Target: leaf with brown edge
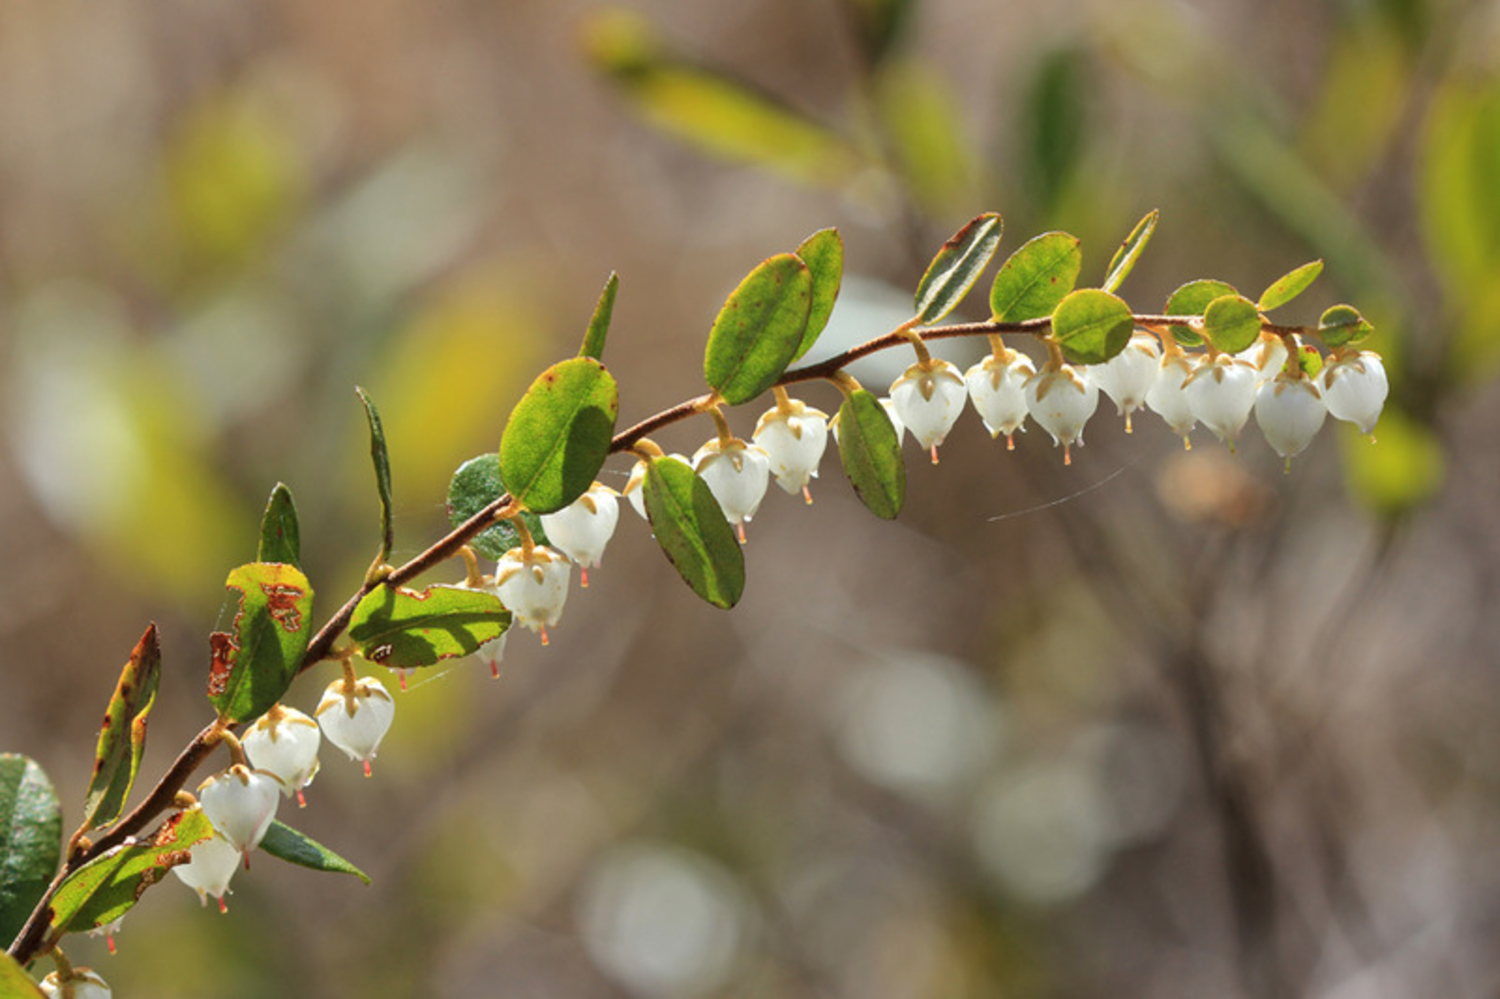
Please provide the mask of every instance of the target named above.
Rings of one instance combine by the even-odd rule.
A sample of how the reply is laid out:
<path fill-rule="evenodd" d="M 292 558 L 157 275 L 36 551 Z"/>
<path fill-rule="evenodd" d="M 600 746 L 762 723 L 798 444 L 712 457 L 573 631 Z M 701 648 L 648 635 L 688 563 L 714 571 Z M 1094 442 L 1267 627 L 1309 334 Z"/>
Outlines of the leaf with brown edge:
<path fill-rule="evenodd" d="M 121 672 L 115 691 L 108 704 L 97 744 L 94 768 L 84 806 L 83 828 L 92 829 L 111 823 L 121 815 L 140 765 L 145 743 L 147 722 L 158 688 L 161 671 L 161 655 L 156 626 L 152 623 L 138 642 Z"/>

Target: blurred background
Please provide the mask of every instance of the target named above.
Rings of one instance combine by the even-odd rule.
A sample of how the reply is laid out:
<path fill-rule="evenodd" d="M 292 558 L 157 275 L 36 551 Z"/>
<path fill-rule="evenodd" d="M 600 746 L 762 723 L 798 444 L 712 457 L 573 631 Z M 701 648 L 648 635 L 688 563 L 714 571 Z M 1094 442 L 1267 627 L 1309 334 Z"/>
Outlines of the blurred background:
<path fill-rule="evenodd" d="M 1005 254 L 1048 227 L 1084 238 L 1084 282 L 1099 282 L 1115 244 L 1149 208 L 1163 210 L 1155 241 L 1122 291 L 1139 311 L 1156 311 L 1179 283 L 1212 276 L 1255 295 L 1292 266 L 1323 257 L 1326 276 L 1277 319 L 1312 324 L 1324 306 L 1350 300 L 1374 322 L 1394 387 L 1374 444 L 1333 421 L 1287 474 L 1252 425 L 1233 456 L 1200 430 L 1190 452 L 1150 413 L 1129 437 L 1104 403 L 1070 469 L 1039 429 L 1008 453 L 967 414 L 932 467 L 908 441 L 909 504 L 893 525 L 862 510 L 829 455 L 811 507 L 774 489 L 750 528 L 746 598 L 726 614 L 691 596 L 631 512 L 547 647 L 518 632 L 498 684 L 473 663 L 414 679 L 370 781 L 329 750 L 305 811 L 281 816 L 371 873 L 374 886 L 257 857 L 220 915 L 173 881 L 128 916 L 112 958 L 98 939 L 68 946 L 126 996 L 860 997 L 1494 996 L 1500 984 L 1499 510 L 1500 5 L 1482 0 L 1129 0 L 1002 4 L 978 0 L 755 0 L 737 5 L 576 0 L 193 3 L 180 0 L 7 0 L 0 20 L 0 747 L 38 759 L 77 822 L 102 704 L 147 621 L 161 625 L 166 665 L 143 781 L 209 720 L 202 686 L 228 568 L 254 558 L 260 507 L 278 479 L 294 489 L 321 619 L 357 586 L 379 540 L 359 383 L 380 405 L 393 456 L 398 557 L 414 555 L 444 531 L 447 480 L 460 461 L 494 448 L 509 408 L 543 365 L 573 353 L 608 272 L 622 277 L 606 361 L 620 379 L 622 427 L 700 391 L 704 334 L 725 295 L 755 263 L 829 224 L 842 229 L 849 259 L 843 297 L 815 358 L 888 329 L 909 314 L 911 289 L 940 241 L 981 210 L 1006 214 Z M 690 452 L 713 433 L 705 420 L 660 435 L 664 448 Z M 879 392 L 909 359 L 901 355 L 855 372 Z M 289 700 L 309 711 L 332 670 L 302 678 Z M 981 350 L 946 341 L 936 352 L 966 366 Z M 831 413 L 837 393 L 811 385 L 804 397 Z M 731 415 L 748 436 L 760 404 Z"/>

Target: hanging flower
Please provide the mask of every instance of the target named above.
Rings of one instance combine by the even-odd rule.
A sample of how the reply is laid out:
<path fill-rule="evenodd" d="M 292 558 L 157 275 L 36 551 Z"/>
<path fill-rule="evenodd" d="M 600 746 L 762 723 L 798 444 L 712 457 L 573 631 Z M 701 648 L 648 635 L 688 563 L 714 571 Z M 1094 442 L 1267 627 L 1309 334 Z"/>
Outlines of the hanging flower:
<path fill-rule="evenodd" d="M 315 713 L 325 737 L 353 760 L 363 761 L 366 777 L 371 775 L 370 761 L 376 757 L 378 747 L 393 722 L 395 703 L 383 684 L 371 677 L 352 679 L 341 676 L 326 687 Z"/>
<path fill-rule="evenodd" d="M 730 524 L 736 526 L 741 544 L 745 541 L 744 524 L 752 519 L 768 487 L 770 474 L 770 459 L 763 448 L 734 437 L 726 441 L 715 437 L 703 445 L 694 455 L 692 465 L 696 473 L 710 488 Z"/>
<path fill-rule="evenodd" d="M 562 554 L 548 547 L 537 545 L 528 550 L 520 547 L 509 550 L 497 564 L 494 592 L 512 613 L 516 622 L 540 634 L 543 645 L 548 644 L 547 628 L 555 625 L 559 620 L 566 601 L 571 572 L 570 563 Z"/>
<path fill-rule="evenodd" d="M 215 831 L 244 855 L 248 865 L 248 853 L 257 846 L 274 819 L 282 788 L 280 780 L 268 773 L 237 764 L 205 781 L 199 786 L 197 793 L 199 804 Z"/>
<path fill-rule="evenodd" d="M 1371 434 L 1379 418 L 1389 391 L 1389 383 L 1379 355 L 1369 351 L 1336 351 L 1318 375 L 1323 397 L 1330 414 L 1339 419 L 1354 423 L 1367 435 Z"/>
<path fill-rule="evenodd" d="M 1049 363 L 1027 380 L 1024 387 L 1028 409 L 1033 419 L 1051 435 L 1056 445 L 1064 446 L 1065 464 L 1071 464 L 1071 446 L 1075 443 L 1082 447 L 1084 425 L 1097 409 L 1098 389 L 1083 373 L 1070 365 Z"/>
<path fill-rule="evenodd" d="M 1189 433 L 1197 423 L 1184 390 L 1185 384 L 1192 374 L 1193 366 L 1188 357 L 1179 350 L 1168 352 L 1162 357 L 1157 378 L 1146 397 L 1146 406 L 1162 417 L 1172 431 L 1182 437 L 1185 449 L 1191 449 Z"/>
<path fill-rule="evenodd" d="M 1261 333 L 1254 344 L 1234 356 L 1251 364 L 1258 372 L 1260 381 L 1267 381 L 1281 374 L 1289 356 L 1284 339 L 1279 335 L 1271 333 Z M 1300 340 L 1294 336 L 1294 340 L 1300 344 Z"/>
<path fill-rule="evenodd" d="M 319 728 L 315 720 L 298 710 L 277 704 L 263 714 L 243 737 L 240 743 L 254 768 L 274 775 L 279 781 L 283 795 L 296 794 L 299 806 L 306 807 L 302 789 L 312 782 L 319 768 L 318 753 L 321 740 Z"/>
<path fill-rule="evenodd" d="M 40 984 L 41 993 L 51 999 L 112 999 L 112 990 L 105 980 L 90 967 L 76 967 L 64 981 L 56 971 L 47 975 Z"/>
<path fill-rule="evenodd" d="M 1184 385 L 1184 392 L 1194 417 L 1230 445 L 1231 451 L 1255 403 L 1259 372 L 1248 363 L 1227 354 L 1220 354 L 1215 357 L 1202 359 Z"/>
<path fill-rule="evenodd" d="M 1121 352 L 1103 364 L 1088 368 L 1088 377 L 1116 403 L 1118 414 L 1125 417 L 1125 432 L 1132 433 L 1131 416 L 1134 411 L 1142 407 L 1161 370 L 1161 354 L 1157 338 L 1149 333 L 1135 332 Z"/>
<path fill-rule="evenodd" d="M 938 460 L 937 450 L 962 412 L 968 393 L 963 375 L 954 364 L 935 358 L 912 364 L 892 385 L 890 391 L 891 404 L 905 428 L 911 432 L 921 446 L 930 451 L 934 465 Z"/>
<path fill-rule="evenodd" d="M 596 481 L 570 505 L 559 511 L 541 515 L 540 519 L 550 544 L 561 551 L 580 566 L 580 584 L 585 588 L 588 584 L 587 569 L 598 565 L 604 549 L 614 533 L 618 519 L 618 498 L 614 490 Z"/>
<path fill-rule="evenodd" d="M 229 883 L 239 867 L 241 854 L 229 841 L 220 835 L 215 835 L 190 847 L 190 861 L 172 867 L 173 873 L 184 883 L 198 893 L 201 903 L 205 905 L 210 895 L 216 899 L 221 912 L 227 909 L 223 897 L 229 890 Z"/>
<path fill-rule="evenodd" d="M 1014 450 L 1013 434 L 1024 429 L 1024 422 L 1028 413 L 1024 383 L 1036 373 L 1030 358 L 1014 350 L 1003 349 L 1003 353 L 993 353 L 967 370 L 964 376 L 970 400 L 993 438 L 1005 434 L 1008 449 Z"/>
<path fill-rule="evenodd" d="M 812 502 L 808 486 L 810 478 L 818 476 L 818 466 L 826 448 L 828 433 L 828 417 L 799 400 L 788 399 L 785 408 L 778 406 L 769 410 L 759 418 L 752 440 L 767 454 L 770 470 L 778 485 L 789 494 L 801 492 L 808 503 Z"/>
<path fill-rule="evenodd" d="M 1327 410 L 1316 384 L 1299 373 L 1293 376 L 1282 375 L 1263 383 L 1258 391 L 1254 408 L 1256 420 L 1268 442 L 1286 461 L 1286 469 L 1290 471 L 1290 459 L 1306 448 L 1326 420 Z"/>

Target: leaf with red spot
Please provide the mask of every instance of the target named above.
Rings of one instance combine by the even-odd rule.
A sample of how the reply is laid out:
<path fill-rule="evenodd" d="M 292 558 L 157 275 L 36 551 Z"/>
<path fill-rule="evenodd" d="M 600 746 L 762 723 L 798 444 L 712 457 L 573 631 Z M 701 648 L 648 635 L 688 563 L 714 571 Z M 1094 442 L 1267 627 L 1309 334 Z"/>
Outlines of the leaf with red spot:
<path fill-rule="evenodd" d="M 511 624 L 511 614 L 493 593 L 437 584 L 420 591 L 386 585 L 373 589 L 356 606 L 348 632 L 367 660 L 390 668 L 401 669 L 431 666 L 441 660 L 471 655 L 483 644 L 501 636 Z"/>
<path fill-rule="evenodd" d="M 144 747 L 148 717 L 155 699 L 161 673 L 161 657 L 156 628 L 152 623 L 137 644 L 122 671 L 106 711 L 97 746 L 95 764 L 84 807 L 83 828 L 90 829 L 108 824 L 120 816 L 139 768 Z"/>
<path fill-rule="evenodd" d="M 251 563 L 232 570 L 225 584 L 237 608 L 229 630 L 209 635 L 212 654 L 208 688 L 209 699 L 223 719 L 244 723 L 256 719 L 282 697 L 298 670 L 310 639 L 313 591 L 305 575 L 294 566 L 280 563 Z"/>
<path fill-rule="evenodd" d="M 808 265 L 795 254 L 785 253 L 766 259 L 749 273 L 728 297 L 711 327 L 705 353 L 704 379 L 730 406 L 747 402 L 771 387 L 800 349 L 812 310 L 814 279 Z M 824 276 L 819 283 L 820 293 L 828 280 Z"/>

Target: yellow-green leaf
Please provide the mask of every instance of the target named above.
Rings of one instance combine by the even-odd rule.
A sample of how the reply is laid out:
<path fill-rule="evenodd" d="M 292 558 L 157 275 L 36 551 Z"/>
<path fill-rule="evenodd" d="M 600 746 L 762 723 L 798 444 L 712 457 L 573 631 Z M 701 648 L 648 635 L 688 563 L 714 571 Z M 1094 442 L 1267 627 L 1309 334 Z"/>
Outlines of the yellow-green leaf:
<path fill-rule="evenodd" d="M 886 411 L 870 392 L 860 389 L 849 394 L 841 405 L 838 415 L 838 442 L 842 466 L 856 494 L 869 510 L 883 519 L 895 519 L 903 505 L 906 482 L 905 471 L 900 452 L 900 441 Z"/>
<path fill-rule="evenodd" d="M 499 451 L 499 474 L 513 496 L 538 515 L 564 508 L 589 488 L 608 454 L 618 409 L 618 393 L 615 381 L 602 364 L 590 357 L 576 357 L 551 366 L 539 376 L 514 408 L 506 424 Z"/>
<path fill-rule="evenodd" d="M 993 320 L 999 322 L 1018 322 L 1051 314 L 1064 297 L 1073 290 L 1081 269 L 1082 257 L 1079 238 L 1063 232 L 1047 232 L 1031 239 L 1008 258 L 998 271 L 991 289 L 990 303 Z"/>
<path fill-rule="evenodd" d="M 841 286 L 844 261 L 844 248 L 842 238 L 836 228 L 826 228 L 812 234 L 798 246 L 795 252 L 808 268 L 811 278 L 811 299 L 808 317 L 800 343 L 793 355 L 792 360 L 800 358 L 812 347 L 825 328 L 833 309 Z"/>
<path fill-rule="evenodd" d="M 1113 294 L 1099 289 L 1081 289 L 1068 294 L 1055 309 L 1052 319 L 1052 337 L 1058 344 L 1069 362 L 1075 364 L 1101 364 L 1118 354 L 1128 343 L 1133 327 L 1132 314 L 1128 305 Z"/>
<path fill-rule="evenodd" d="M 1141 219 L 1122 243 L 1112 258 L 1102 285 L 1102 289 L 1109 292 L 1117 290 L 1132 270 L 1154 232 L 1159 216 L 1159 210 L 1153 209 Z"/>
<path fill-rule="evenodd" d="M 83 828 L 92 829 L 111 823 L 121 815 L 141 762 L 149 717 L 157 691 L 161 672 L 161 656 L 156 626 L 152 623 L 136 645 L 122 671 L 106 710 L 97 745 L 93 771 L 84 806 Z"/>
<path fill-rule="evenodd" d="M 235 605 L 230 630 L 210 634 L 211 660 L 208 687 L 209 699 L 222 718 L 241 723 L 253 720 L 279 701 L 295 676 L 310 638 L 313 591 L 304 574 L 297 567 L 280 563 L 251 563 L 232 570 L 225 584 Z"/>
<path fill-rule="evenodd" d="M 1255 304 L 1241 295 L 1223 295 L 1211 301 L 1203 313 L 1203 335 L 1217 350 L 1227 353 L 1236 353 L 1246 349 L 1256 342 L 1262 328 L 1263 320 Z"/>
<path fill-rule="evenodd" d="M 430 666 L 445 659 L 463 657 L 476 652 L 481 645 L 504 634 L 511 622 L 511 614 L 496 596 L 488 592 L 438 584 L 419 591 L 384 584 L 369 592 L 357 605 L 350 623 L 349 634 L 367 660 L 396 670 Z"/>
<path fill-rule="evenodd" d="M 1272 310 L 1291 301 L 1313 283 L 1323 270 L 1323 263 L 1321 259 L 1304 264 L 1281 277 L 1264 291 L 1258 303 L 1259 309 L 1264 312 Z"/>
<path fill-rule="evenodd" d="M 733 406 L 751 400 L 769 388 L 786 368 L 803 343 L 812 305 L 813 279 L 809 267 L 795 254 L 786 253 L 771 257 L 753 269 L 727 299 L 711 327 L 705 354 L 704 375 L 708 385 Z"/>

